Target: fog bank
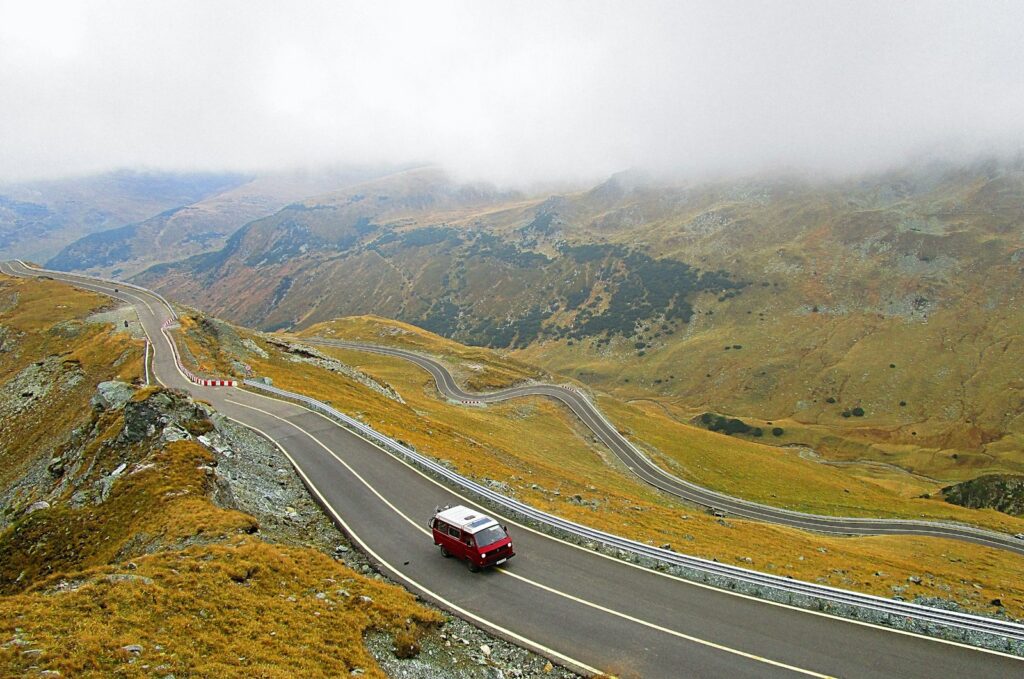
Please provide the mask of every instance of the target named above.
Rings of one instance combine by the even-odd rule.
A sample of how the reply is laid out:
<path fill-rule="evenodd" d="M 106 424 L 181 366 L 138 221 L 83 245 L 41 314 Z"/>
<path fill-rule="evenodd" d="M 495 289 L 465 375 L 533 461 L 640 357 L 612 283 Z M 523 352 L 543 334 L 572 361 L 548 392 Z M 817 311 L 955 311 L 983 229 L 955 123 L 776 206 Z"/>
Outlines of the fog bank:
<path fill-rule="evenodd" d="M 779 168 L 843 174 L 883 168 L 922 153 L 1014 152 L 1024 142 L 1023 3 L 1006 2 L 570 2 L 462 3 L 383 2 L 257 3 L 14 2 L 0 2 L 0 180 L 55 176 L 121 167 L 247 171 L 339 163 L 437 162 L 463 178 L 510 184 L 597 179 L 626 168 L 685 175 L 758 172 Z"/>

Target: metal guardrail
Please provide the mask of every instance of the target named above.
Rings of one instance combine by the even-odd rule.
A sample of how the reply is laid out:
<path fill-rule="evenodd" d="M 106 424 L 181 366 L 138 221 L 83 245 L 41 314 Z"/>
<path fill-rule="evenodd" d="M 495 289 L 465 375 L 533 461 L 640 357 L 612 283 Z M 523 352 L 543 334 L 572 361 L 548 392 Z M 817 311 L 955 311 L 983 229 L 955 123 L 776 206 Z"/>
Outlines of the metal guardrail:
<path fill-rule="evenodd" d="M 689 497 L 639 476 L 644 482 L 696 504 L 713 509 L 721 509 L 740 517 L 763 521 L 772 521 L 761 513 L 769 512 L 796 520 L 807 520 L 838 523 L 853 529 L 859 526 L 884 523 L 895 527 L 933 529 L 937 531 L 947 531 L 952 528 L 997 543 L 1008 538 L 1005 534 L 957 521 L 943 521 L 886 517 L 849 517 L 814 514 L 765 504 L 729 495 L 697 484 L 672 474 L 656 463 L 611 423 L 588 394 L 576 386 L 541 383 L 527 385 L 548 388 L 569 393 L 582 401 L 591 416 L 600 420 L 606 427 L 605 431 L 599 431 L 583 421 L 598 437 L 609 437 L 626 447 L 647 466 L 646 472 L 668 483 L 675 483 L 696 494 L 703 494 L 706 499 Z M 433 356 L 417 351 L 378 346 L 366 343 L 320 338 L 303 338 L 306 342 L 379 353 L 411 360 L 407 356 L 414 356 L 429 363 L 451 375 Z M 471 394 L 479 398 L 492 398 L 520 388 L 513 387 L 496 391 Z M 848 535 L 852 533 L 826 530 L 822 527 L 792 526 L 800 529 L 830 534 Z M 475 405 L 484 401 L 460 399 L 463 404 Z M 546 394 L 571 407 L 571 403 L 558 396 Z M 629 460 L 619 459 L 632 469 Z M 877 535 L 886 533 L 867 533 Z"/>
<path fill-rule="evenodd" d="M 493 506 L 523 518 L 536 526 L 546 527 L 577 542 L 621 558 L 631 555 L 635 557 L 627 560 L 690 579 L 713 584 L 723 589 L 738 591 L 799 607 L 828 612 L 850 618 L 917 632 L 1024 656 L 1024 624 L 879 597 L 754 571 L 647 545 L 573 522 L 539 510 L 464 477 L 357 420 L 318 400 L 256 381 L 247 379 L 242 384 L 304 405 L 337 421 L 388 451 L 463 489 L 471 492 Z"/>
<path fill-rule="evenodd" d="M 187 368 L 181 359 L 176 343 L 170 333 L 171 329 L 179 326 L 174 319 L 167 319 L 161 326 L 161 332 L 167 339 L 171 348 L 174 361 L 178 369 L 188 380 L 197 385 L 201 386 L 234 387 L 239 386 L 236 380 L 225 378 L 205 378 L 197 375 Z"/>
<path fill-rule="evenodd" d="M 797 519 L 804 518 L 826 520 L 839 520 L 849 525 L 884 522 L 890 524 L 941 529 L 955 528 L 982 537 L 1001 539 L 1008 536 L 1004 534 L 957 521 L 941 521 L 884 517 L 841 517 L 809 513 L 760 503 L 729 495 L 709 489 L 664 471 L 630 440 L 621 434 L 618 430 L 605 416 L 586 393 L 578 389 L 572 389 L 589 405 L 591 412 L 598 417 L 616 434 L 618 438 L 649 465 L 673 481 L 699 492 L 704 492 L 719 498 L 724 502 L 759 510 L 768 510 L 790 516 Z"/>

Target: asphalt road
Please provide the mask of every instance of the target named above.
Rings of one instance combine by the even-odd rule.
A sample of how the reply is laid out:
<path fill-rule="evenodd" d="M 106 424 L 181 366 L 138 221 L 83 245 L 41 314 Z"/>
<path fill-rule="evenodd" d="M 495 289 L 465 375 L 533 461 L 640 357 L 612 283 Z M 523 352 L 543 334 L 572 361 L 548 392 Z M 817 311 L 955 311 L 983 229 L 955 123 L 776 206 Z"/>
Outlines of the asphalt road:
<path fill-rule="evenodd" d="M 323 338 L 302 338 L 303 342 L 392 356 L 414 363 L 431 374 L 440 393 L 452 401 L 492 403 L 527 396 L 545 396 L 559 401 L 568 407 L 613 453 L 623 464 L 642 480 L 663 491 L 691 502 L 743 518 L 768 522 L 821 533 L 847 535 L 908 535 L 940 537 L 965 541 L 1024 554 L 1024 542 L 1011 535 L 956 524 L 925 521 L 825 516 L 792 511 L 743 500 L 708 489 L 674 476 L 655 464 L 643 454 L 609 422 L 590 400 L 578 391 L 563 386 L 546 384 L 531 384 L 485 393 L 467 392 L 459 386 L 450 372 L 440 361 L 420 353 L 393 347 Z"/>
<path fill-rule="evenodd" d="M 326 418 L 298 406 L 239 389 L 196 387 L 175 367 L 169 339 L 159 329 L 169 313 L 154 295 L 76 276 L 46 272 L 49 276 L 132 303 L 154 347 L 153 372 L 160 383 L 187 391 L 275 442 L 287 454 L 309 487 L 347 533 L 394 579 L 413 591 L 499 635 L 512 639 L 582 672 L 605 671 L 643 677 L 766 677 L 783 676 L 914 677 L 959 676 L 1016 677 L 1024 673 L 1024 662 L 1016 658 L 774 604 L 702 586 L 629 565 L 543 535 L 508 521 L 517 552 L 509 567 L 474 574 L 455 561 L 440 557 L 425 526 L 436 504 L 469 502 Z M 18 276 L 40 273 L 10 262 L 0 264 L 0 271 Z"/>

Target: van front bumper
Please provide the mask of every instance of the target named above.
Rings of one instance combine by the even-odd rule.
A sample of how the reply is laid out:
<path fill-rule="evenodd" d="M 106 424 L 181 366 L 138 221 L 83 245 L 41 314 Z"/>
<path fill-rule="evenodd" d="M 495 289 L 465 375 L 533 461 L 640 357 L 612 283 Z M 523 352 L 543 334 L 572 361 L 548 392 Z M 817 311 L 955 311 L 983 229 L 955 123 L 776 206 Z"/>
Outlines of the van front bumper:
<path fill-rule="evenodd" d="M 480 565 L 483 567 L 502 565 L 510 559 L 515 556 L 515 552 L 509 552 L 503 553 L 499 552 L 493 556 L 489 555 L 483 561 Z"/>

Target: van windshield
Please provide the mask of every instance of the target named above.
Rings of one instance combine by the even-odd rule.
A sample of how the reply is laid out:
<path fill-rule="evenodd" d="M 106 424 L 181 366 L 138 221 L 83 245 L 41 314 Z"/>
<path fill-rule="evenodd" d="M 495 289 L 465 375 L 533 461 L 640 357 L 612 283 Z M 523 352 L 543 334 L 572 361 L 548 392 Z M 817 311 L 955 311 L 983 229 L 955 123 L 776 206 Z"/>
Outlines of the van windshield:
<path fill-rule="evenodd" d="M 500 526 L 496 525 L 482 530 L 475 534 L 476 543 L 478 548 L 486 547 L 499 541 L 506 537 L 505 531 Z"/>

